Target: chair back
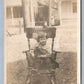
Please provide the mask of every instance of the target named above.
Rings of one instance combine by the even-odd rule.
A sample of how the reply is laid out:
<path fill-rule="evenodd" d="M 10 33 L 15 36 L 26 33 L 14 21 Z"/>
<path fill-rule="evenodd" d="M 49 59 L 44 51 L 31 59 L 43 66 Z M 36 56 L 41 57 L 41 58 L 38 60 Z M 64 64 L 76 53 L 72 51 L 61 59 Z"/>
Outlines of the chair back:
<path fill-rule="evenodd" d="M 27 39 L 28 37 L 29 50 L 30 48 L 30 40 L 29 39 L 33 38 L 33 34 L 35 33 L 44 32 L 46 33 L 47 38 L 52 38 L 52 50 L 53 52 L 54 40 L 54 39 L 56 35 L 56 28 L 52 27 L 48 27 L 50 28 L 25 28 L 26 34 Z"/>

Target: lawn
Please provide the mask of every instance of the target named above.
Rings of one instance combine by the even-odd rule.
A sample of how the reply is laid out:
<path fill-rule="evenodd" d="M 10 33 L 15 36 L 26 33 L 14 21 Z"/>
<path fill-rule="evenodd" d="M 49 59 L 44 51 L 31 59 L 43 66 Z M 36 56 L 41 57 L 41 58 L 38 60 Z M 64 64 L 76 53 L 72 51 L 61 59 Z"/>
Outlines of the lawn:
<path fill-rule="evenodd" d="M 56 70 L 56 83 L 59 84 L 77 84 L 77 56 L 76 52 L 62 52 L 57 54 L 57 59 L 56 59 L 59 64 L 59 68 L 57 69 Z M 27 74 L 28 74 L 27 66 L 27 62 L 25 58 L 24 60 L 21 60 L 10 63 L 7 63 L 7 84 L 25 84 Z M 45 75 L 44 80 L 41 76 L 40 81 L 37 80 L 37 83 L 33 83 L 36 84 L 49 84 L 49 81 L 47 77 Z"/>

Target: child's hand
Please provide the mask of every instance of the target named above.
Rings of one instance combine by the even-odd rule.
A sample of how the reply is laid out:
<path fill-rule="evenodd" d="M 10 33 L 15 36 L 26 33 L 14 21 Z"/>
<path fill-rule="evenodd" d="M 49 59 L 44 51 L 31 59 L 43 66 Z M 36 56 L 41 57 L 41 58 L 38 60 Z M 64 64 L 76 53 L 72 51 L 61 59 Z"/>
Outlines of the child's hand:
<path fill-rule="evenodd" d="M 38 57 L 50 57 L 50 54 L 45 54 L 47 55 L 41 55 Z"/>
<path fill-rule="evenodd" d="M 30 54 L 34 57 L 34 50 L 32 50 L 34 49 L 30 50 Z"/>

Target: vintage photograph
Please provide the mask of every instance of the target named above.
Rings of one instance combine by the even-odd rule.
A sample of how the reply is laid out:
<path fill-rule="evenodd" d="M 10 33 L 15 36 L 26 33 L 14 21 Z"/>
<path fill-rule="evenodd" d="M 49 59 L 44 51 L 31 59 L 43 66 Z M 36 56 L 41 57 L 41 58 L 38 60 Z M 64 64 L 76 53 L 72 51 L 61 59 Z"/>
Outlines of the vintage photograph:
<path fill-rule="evenodd" d="M 4 48 L 4 84 L 80 84 L 80 0 L 4 0 Z"/>

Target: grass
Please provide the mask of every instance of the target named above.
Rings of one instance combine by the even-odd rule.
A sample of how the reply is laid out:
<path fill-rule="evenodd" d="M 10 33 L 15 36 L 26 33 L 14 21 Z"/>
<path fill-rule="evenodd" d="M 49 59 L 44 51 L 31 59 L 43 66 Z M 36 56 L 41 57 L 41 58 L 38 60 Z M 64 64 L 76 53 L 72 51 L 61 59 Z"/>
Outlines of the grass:
<path fill-rule="evenodd" d="M 57 59 L 56 59 L 59 64 L 60 67 L 57 69 L 56 70 L 56 83 L 59 84 L 77 84 L 77 56 L 75 51 L 75 53 L 73 52 L 61 52 L 63 53 L 58 53 L 57 55 Z M 25 84 L 26 78 L 28 72 L 27 67 L 27 61 L 25 60 L 20 60 L 12 63 L 8 63 L 7 66 L 7 84 Z M 41 76 L 40 81 L 38 81 L 34 83 L 31 84 L 49 84 L 49 81 L 47 77 L 45 76 L 42 78 Z M 33 78 L 32 79 L 33 81 Z"/>

